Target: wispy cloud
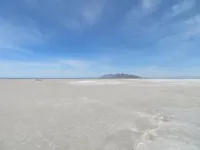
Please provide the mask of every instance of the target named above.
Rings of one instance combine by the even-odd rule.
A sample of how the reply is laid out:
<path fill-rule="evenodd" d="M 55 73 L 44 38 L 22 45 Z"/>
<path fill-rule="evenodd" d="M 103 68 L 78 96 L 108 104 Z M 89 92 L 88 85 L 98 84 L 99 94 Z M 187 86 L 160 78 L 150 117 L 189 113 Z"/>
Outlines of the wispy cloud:
<path fill-rule="evenodd" d="M 51 14 L 51 18 L 50 19 L 54 21 L 61 26 L 66 27 L 66 29 L 73 31 L 81 31 L 89 26 L 92 26 L 98 23 L 101 19 L 101 15 L 103 12 L 106 2 L 106 0 L 88 0 L 84 1 L 78 0 L 71 1 L 61 0 L 50 1 L 46 0 L 39 2 L 41 1 L 33 0 L 24 0 L 27 5 L 31 8 L 38 11 L 39 13 L 50 14 Z"/>
<path fill-rule="evenodd" d="M 133 5 L 131 9 L 124 15 L 124 19 L 121 26 L 119 27 L 121 32 L 126 35 L 130 36 L 134 39 L 136 35 L 137 37 L 147 33 L 149 37 L 151 30 L 156 30 L 159 23 L 160 25 L 160 22 L 158 20 L 156 23 L 156 18 L 154 18 L 153 13 L 156 13 L 160 7 L 162 3 L 162 0 L 141 0 L 140 3 L 140 5 Z"/>
<path fill-rule="evenodd" d="M 187 20 L 185 23 L 187 30 L 183 38 L 184 39 L 189 39 L 193 38 L 198 37 L 200 36 L 200 15 L 196 15 L 198 16 L 195 16 Z"/>
<path fill-rule="evenodd" d="M 191 66 L 190 68 L 184 67 L 186 68 L 174 68 L 164 67 L 150 66 L 147 66 L 143 67 L 139 67 L 134 69 L 129 73 L 137 74 L 143 77 L 150 78 L 165 78 L 188 77 L 196 77 L 200 76 L 200 67 L 198 66 Z M 195 71 L 195 75 L 194 73 Z"/>
<path fill-rule="evenodd" d="M 39 44 L 45 40 L 45 37 L 37 28 L 29 26 L 23 25 L 18 25 L 8 21 L 0 18 L 0 49 L 1 51 L 4 50 L 16 51 L 30 53 L 32 52 L 24 47 L 28 46 L 32 46 L 38 44 Z"/>
<path fill-rule="evenodd" d="M 8 3 L 0 2 L 0 52 L 12 51 L 12 53 L 1 54 L 0 59 L 17 59 L 17 60 L 0 62 L 4 67 L 4 71 L 11 74 L 29 74 L 40 74 L 52 74 L 61 76 L 62 73 L 70 75 L 74 74 L 84 75 L 114 72 L 128 71 L 138 66 L 143 70 L 135 70 L 139 72 L 145 71 L 154 74 L 168 74 L 168 70 L 174 68 L 167 68 L 176 64 L 177 68 L 182 65 L 184 60 L 188 60 L 194 58 L 197 53 L 199 45 L 200 27 L 200 20 L 197 0 L 127 0 L 118 2 L 105 0 L 67 0 L 20 0 L 12 3 L 8 0 Z M 29 61 L 21 61 L 29 58 L 23 53 L 35 54 L 30 56 Z M 48 31 L 54 33 L 52 38 L 49 39 Z M 102 56 L 109 56 L 109 60 L 103 60 Z M 14 4 L 19 2 L 19 6 Z M 35 61 L 41 59 L 44 61 Z M 195 63 L 197 62 L 190 62 L 190 64 Z"/>
<path fill-rule="evenodd" d="M 176 21 L 169 23 L 171 24 L 164 25 L 163 31 L 165 29 L 166 31 L 169 30 L 168 34 L 160 39 L 159 40 L 157 43 L 158 46 L 164 45 L 165 47 L 181 45 L 181 44 L 193 42 L 194 41 L 189 41 L 190 39 L 194 39 L 199 37 L 200 35 L 200 16 L 199 15 L 193 16 L 184 20 Z"/>
<path fill-rule="evenodd" d="M 0 63 L 0 77 L 37 77 L 46 75 L 47 77 L 48 73 L 44 73 L 45 70 L 55 70 L 60 71 L 59 64 L 54 63 L 36 62 L 30 62 L 19 60 L 1 60 Z M 58 72 L 57 75 L 59 75 Z"/>
<path fill-rule="evenodd" d="M 79 31 L 80 30 L 82 26 L 80 22 L 78 20 L 72 19 L 67 19 L 62 21 L 62 25 L 68 29 L 74 31 Z"/>
<path fill-rule="evenodd" d="M 103 59 L 96 60 L 96 61 L 73 58 L 75 59 L 63 59 L 59 58 L 61 59 L 54 59 L 43 61 L 33 61 L 13 60 L 0 60 L 0 77 L 98 77 L 101 75 L 115 71 L 117 72 L 117 68 L 112 64 L 108 64 L 106 63 L 107 61 Z"/>
<path fill-rule="evenodd" d="M 131 73 L 139 75 L 143 77 L 148 77 L 146 78 L 153 77 L 168 77 L 172 75 L 175 75 L 173 74 L 170 75 L 170 70 L 166 69 L 168 68 L 163 68 L 156 66 L 142 66 L 144 67 L 139 67 L 132 70 Z"/>
<path fill-rule="evenodd" d="M 91 26 L 95 24 L 99 21 L 100 21 L 101 17 L 100 19 L 102 13 L 105 6 L 105 0 L 101 0 L 103 1 L 94 1 L 92 4 L 91 1 L 87 4 L 84 7 L 83 5 L 82 14 L 84 19 L 86 23 L 86 24 L 91 25 Z"/>
<path fill-rule="evenodd" d="M 174 5 L 173 7 L 172 5 L 172 15 L 171 13 L 172 17 L 174 16 L 177 16 L 178 15 L 186 12 L 190 10 L 194 7 L 195 7 L 196 3 L 196 0 L 183 0 L 183 1 L 179 3 Z"/>
<path fill-rule="evenodd" d="M 75 69 L 88 69 L 90 67 L 91 63 L 91 62 L 83 60 L 73 59 L 66 59 L 64 60 L 59 60 L 58 62 L 62 65 L 70 66 L 71 67 Z"/>
<path fill-rule="evenodd" d="M 33 61 L 29 62 L 20 60 L 1 60 L 0 63 L 0 69 L 1 69 L 0 73 L 0 77 L 71 77 L 75 76 L 75 73 L 80 73 L 76 76 L 83 76 L 87 71 L 82 70 L 82 75 L 81 72 L 79 72 L 80 70 L 75 67 L 77 66 L 75 66 L 71 68 L 67 67 L 65 63 L 57 62 L 56 61 L 50 62 Z"/>
<path fill-rule="evenodd" d="M 161 0 L 141 0 L 142 4 L 142 8 L 144 12 L 148 14 L 148 13 L 152 13 L 154 11 L 158 8 L 160 3 L 161 3 Z"/>

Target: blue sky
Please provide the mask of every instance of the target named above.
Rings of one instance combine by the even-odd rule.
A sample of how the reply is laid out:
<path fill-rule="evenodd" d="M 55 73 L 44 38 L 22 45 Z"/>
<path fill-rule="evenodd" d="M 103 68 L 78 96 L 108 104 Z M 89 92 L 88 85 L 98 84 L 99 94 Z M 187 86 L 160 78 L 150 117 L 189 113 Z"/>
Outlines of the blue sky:
<path fill-rule="evenodd" d="M 200 2 L 197 0 L 0 0 L 0 77 L 88 77 L 97 76 L 108 73 L 115 73 L 119 72 L 130 73 L 146 77 L 162 77 L 185 76 L 200 76 Z"/>

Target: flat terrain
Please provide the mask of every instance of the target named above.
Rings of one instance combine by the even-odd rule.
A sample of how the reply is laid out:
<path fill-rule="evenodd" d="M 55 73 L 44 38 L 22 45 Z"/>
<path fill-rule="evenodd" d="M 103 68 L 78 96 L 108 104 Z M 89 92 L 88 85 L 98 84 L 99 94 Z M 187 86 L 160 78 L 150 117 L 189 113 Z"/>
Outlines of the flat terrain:
<path fill-rule="evenodd" d="M 47 80 L 37 81 L 33 79 L 21 80 L 9 80 L 2 79 L 0 82 L 0 150 L 146 150 L 200 150 L 200 80 Z"/>

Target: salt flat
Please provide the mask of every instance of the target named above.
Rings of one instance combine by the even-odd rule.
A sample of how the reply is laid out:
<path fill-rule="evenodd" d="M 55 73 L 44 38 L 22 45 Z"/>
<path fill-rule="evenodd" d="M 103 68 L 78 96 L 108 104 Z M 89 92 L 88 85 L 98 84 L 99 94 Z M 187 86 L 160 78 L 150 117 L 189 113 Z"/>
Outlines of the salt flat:
<path fill-rule="evenodd" d="M 35 81 L 34 79 L 20 80 L 2 79 L 0 82 L 0 150 L 96 150 L 190 150 L 200 150 L 200 80 L 63 80 L 65 79 L 55 80 L 45 79 L 41 81 Z"/>

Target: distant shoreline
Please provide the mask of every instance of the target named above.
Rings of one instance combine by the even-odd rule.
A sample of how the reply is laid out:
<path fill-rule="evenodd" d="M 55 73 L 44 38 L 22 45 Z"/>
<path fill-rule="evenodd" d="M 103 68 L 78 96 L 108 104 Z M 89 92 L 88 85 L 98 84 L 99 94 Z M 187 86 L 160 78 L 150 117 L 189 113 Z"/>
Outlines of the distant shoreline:
<path fill-rule="evenodd" d="M 188 79 L 200 79 L 200 77 L 179 77 L 175 78 L 177 77 L 172 78 L 168 77 L 170 78 L 41 78 L 35 77 L 37 78 L 32 77 L 30 78 L 26 78 L 22 77 L 22 78 L 19 77 L 15 78 L 1 77 L 0 80 L 3 79 L 14 79 L 12 80 L 17 79 L 25 80 L 27 79 L 31 79 L 35 80 L 40 79 L 53 79 L 57 80 L 62 79 L 83 79 L 94 80 L 92 79 L 97 80 L 109 80 L 107 79 L 112 80 L 116 80 L 114 79 L 119 80 L 124 80 L 128 79 L 139 80 L 146 80 L 148 79 L 150 80 L 159 79 L 157 80 L 162 79 L 167 79 L 165 80 L 169 79 L 173 79 L 171 80 L 176 79 L 183 79 L 181 80 Z"/>

